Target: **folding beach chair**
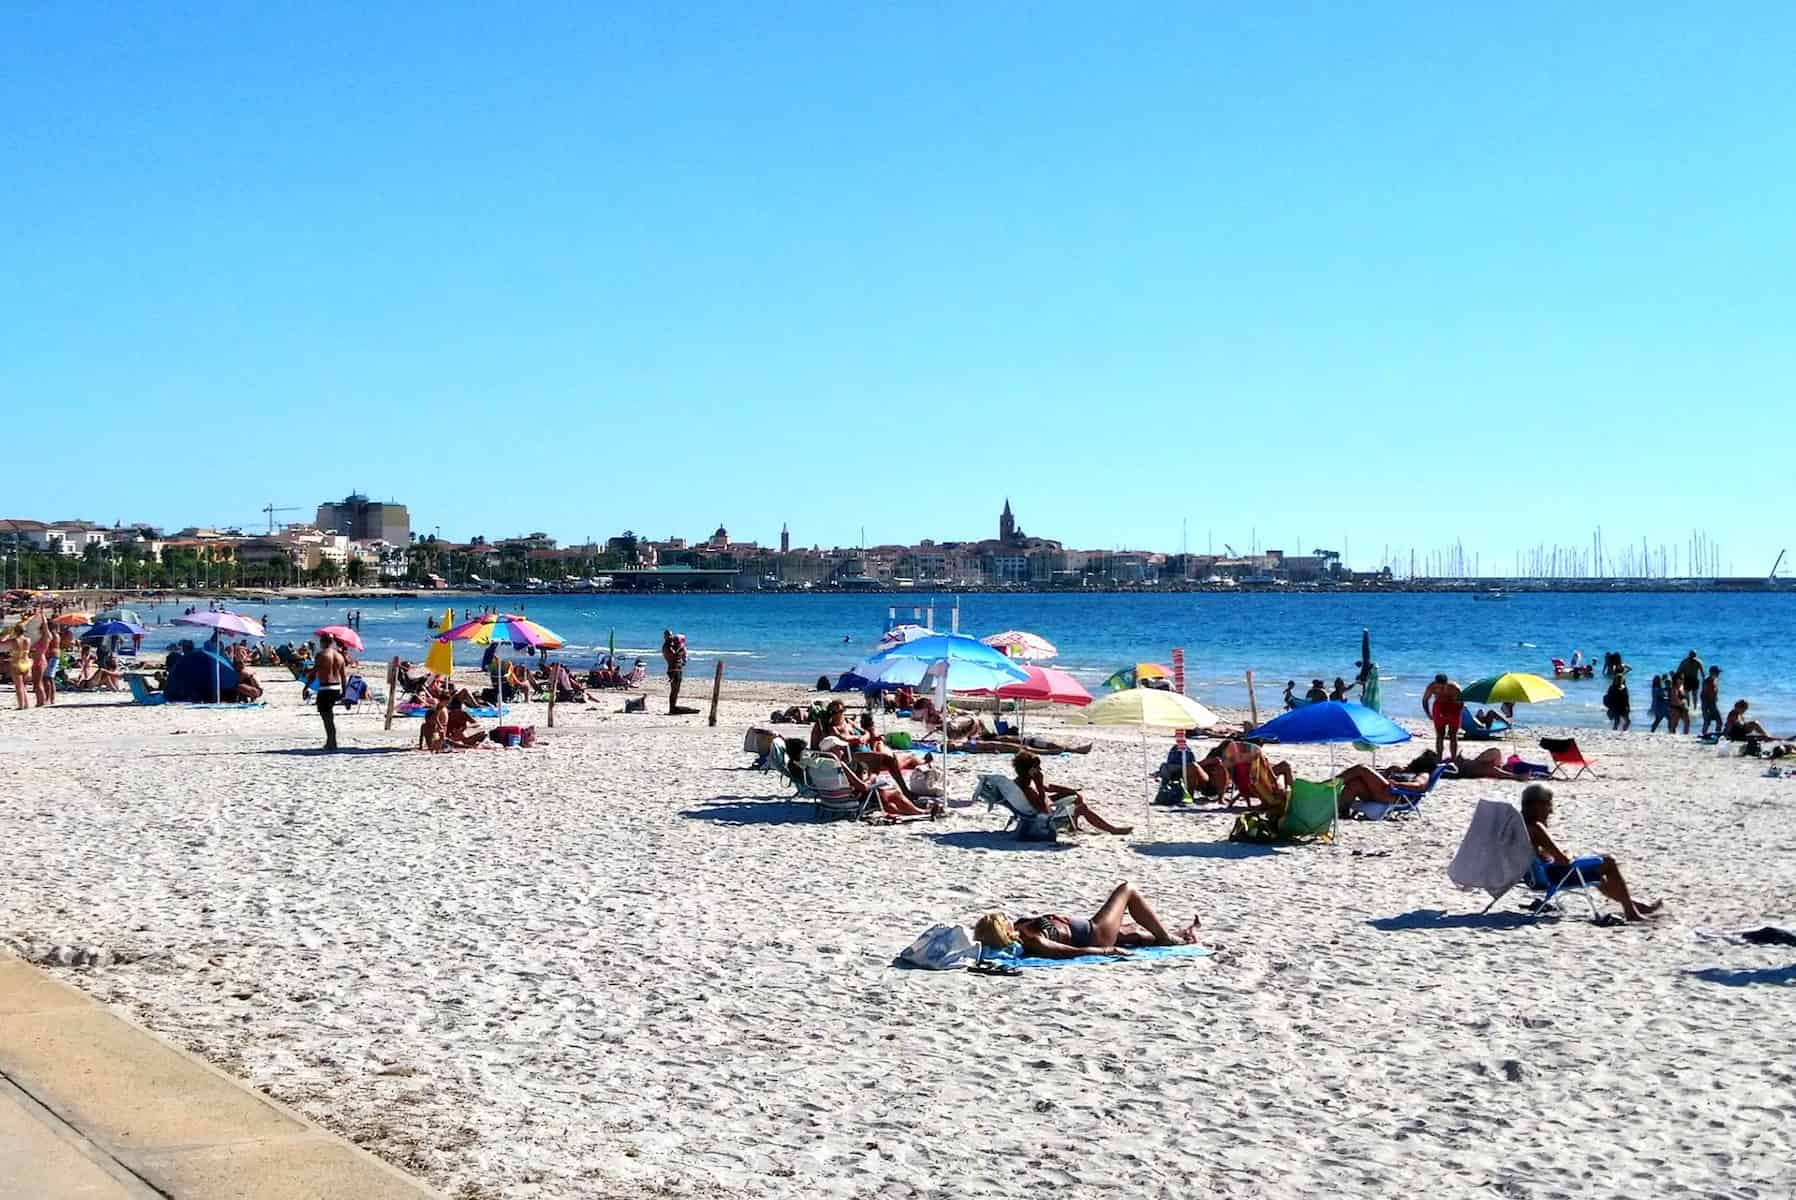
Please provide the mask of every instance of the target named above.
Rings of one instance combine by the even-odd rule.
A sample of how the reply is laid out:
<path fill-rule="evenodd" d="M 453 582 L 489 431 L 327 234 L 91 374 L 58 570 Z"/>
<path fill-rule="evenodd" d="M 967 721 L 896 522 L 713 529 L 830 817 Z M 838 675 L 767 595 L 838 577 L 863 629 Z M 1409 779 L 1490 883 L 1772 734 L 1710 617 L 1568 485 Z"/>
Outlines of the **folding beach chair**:
<path fill-rule="evenodd" d="M 1582 890 L 1594 921 L 1602 921 L 1587 889 L 1594 884 L 1603 859 L 1595 856 L 1576 859 L 1556 883 L 1549 878 L 1546 864 L 1538 859 L 1530 842 L 1523 817 L 1517 807 L 1497 800 L 1480 801 L 1447 873 L 1456 886 L 1469 890 L 1486 890 L 1492 898 L 1482 911 L 1487 913 L 1519 883 L 1545 893 L 1529 907 L 1530 919 L 1549 911 L 1559 911 L 1557 899 L 1566 889 Z"/>
<path fill-rule="evenodd" d="M 980 775 L 973 797 L 975 802 L 983 800 L 989 810 L 1002 805 L 1010 816 L 1003 830 L 1015 827 L 1019 836 L 1032 840 L 1051 840 L 1049 835 L 1063 828 L 1070 830 L 1073 822 L 1075 800 L 1071 797 L 1061 798 L 1050 812 L 1044 813 L 1035 808 L 1013 779 L 997 774 Z"/>
<path fill-rule="evenodd" d="M 1495 716 L 1491 726 L 1480 725 L 1474 718 L 1472 705 L 1462 707 L 1460 729 L 1462 739 L 1483 741 L 1496 740 L 1512 731 L 1512 725 L 1508 720 L 1500 716 Z"/>
<path fill-rule="evenodd" d="M 1325 836 L 1332 837 L 1337 817 L 1337 791 L 1331 783 L 1294 779 L 1291 786 L 1289 803 L 1278 824 L 1278 834 L 1282 839 L 1295 841 L 1316 839 Z"/>
<path fill-rule="evenodd" d="M 1434 767 L 1425 783 L 1419 787 L 1396 784 L 1391 785 L 1390 789 L 1395 800 L 1383 815 L 1384 819 L 1400 813 L 1420 814 L 1420 801 L 1433 791 L 1444 774 L 1456 773 L 1456 769 L 1451 762 L 1441 762 Z"/>
<path fill-rule="evenodd" d="M 873 783 L 862 796 L 856 794 L 841 763 L 831 756 L 821 754 L 808 757 L 805 763 L 806 786 L 815 805 L 814 816 L 818 820 L 858 819 L 878 805 L 877 795 L 878 785 Z"/>
<path fill-rule="evenodd" d="M 162 692 L 151 688 L 145 676 L 137 673 L 129 673 L 125 677 L 134 702 L 140 705 L 159 705 L 166 702 L 166 698 Z"/>
<path fill-rule="evenodd" d="M 1552 777 L 1568 780 L 1575 780 L 1587 772 L 1597 777 L 1592 761 L 1584 756 L 1573 738 L 1542 738 L 1538 744 L 1547 751 L 1553 763 Z M 1566 767 L 1577 767 L 1576 773 L 1566 774 Z"/>

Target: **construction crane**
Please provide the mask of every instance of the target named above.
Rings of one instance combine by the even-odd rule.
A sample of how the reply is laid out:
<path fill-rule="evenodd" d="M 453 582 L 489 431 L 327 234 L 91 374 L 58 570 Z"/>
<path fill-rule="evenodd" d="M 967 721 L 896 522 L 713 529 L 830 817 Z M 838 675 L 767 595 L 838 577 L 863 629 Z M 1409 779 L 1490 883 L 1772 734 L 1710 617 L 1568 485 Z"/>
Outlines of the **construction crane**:
<path fill-rule="evenodd" d="M 299 511 L 298 506 L 277 506 L 270 502 L 260 510 L 268 517 L 268 532 L 272 535 L 275 525 L 275 514 L 291 511 Z"/>
<path fill-rule="evenodd" d="M 1224 546 L 1226 552 L 1231 558 L 1235 558 L 1239 557 L 1230 544 L 1225 541 Z"/>

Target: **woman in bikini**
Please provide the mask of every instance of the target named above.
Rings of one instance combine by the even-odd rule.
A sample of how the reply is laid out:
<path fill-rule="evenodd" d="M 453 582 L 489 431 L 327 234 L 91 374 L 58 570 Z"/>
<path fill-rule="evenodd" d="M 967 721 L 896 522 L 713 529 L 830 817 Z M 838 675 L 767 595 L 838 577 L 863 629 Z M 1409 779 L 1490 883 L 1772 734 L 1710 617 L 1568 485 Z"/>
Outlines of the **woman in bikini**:
<path fill-rule="evenodd" d="M 1016 784 L 1037 811 L 1051 814 L 1061 801 L 1070 800 L 1074 830 L 1082 820 L 1101 832 L 1124 837 L 1132 833 L 1132 827 L 1116 825 L 1106 820 L 1088 805 L 1078 789 L 1046 783 L 1039 755 L 1025 749 L 1014 756 L 1013 765 Z"/>
<path fill-rule="evenodd" d="M 18 709 L 23 710 L 29 707 L 27 689 L 32 680 L 33 660 L 31 642 L 21 623 L 13 629 L 8 639 L 10 670 L 15 690 Z"/>
<path fill-rule="evenodd" d="M 1162 924 L 1142 894 L 1127 882 L 1120 884 L 1090 919 L 1052 913 L 1012 920 L 999 913 L 987 913 L 974 926 L 974 938 L 989 948 L 1001 949 L 1019 943 L 1026 955 L 1055 958 L 1126 955 L 1131 948 L 1195 944 L 1200 921 L 1195 915 L 1189 926 L 1171 932 Z"/>

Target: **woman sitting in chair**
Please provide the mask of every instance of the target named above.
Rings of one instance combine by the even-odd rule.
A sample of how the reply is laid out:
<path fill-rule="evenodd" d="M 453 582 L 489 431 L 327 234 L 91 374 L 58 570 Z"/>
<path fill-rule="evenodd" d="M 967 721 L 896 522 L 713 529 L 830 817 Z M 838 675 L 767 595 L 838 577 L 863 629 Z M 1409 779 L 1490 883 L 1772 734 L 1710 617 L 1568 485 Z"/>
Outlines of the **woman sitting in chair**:
<path fill-rule="evenodd" d="M 1061 959 L 1094 956 L 1126 956 L 1131 948 L 1195 944 L 1200 921 L 1196 915 L 1189 926 L 1171 932 L 1163 925 L 1142 894 L 1127 882 L 1119 885 L 1091 919 L 1052 914 L 1011 919 L 1000 913 L 986 913 L 974 926 L 974 938 L 988 948 L 1001 950 L 1018 943 L 1026 955 Z"/>
<path fill-rule="evenodd" d="M 1040 758 L 1033 752 L 1025 750 L 1016 754 L 1012 761 L 1016 785 L 1037 811 L 1046 814 L 1054 812 L 1058 802 L 1071 800 L 1072 827 L 1077 830 L 1081 819 L 1103 833 L 1125 836 L 1132 833 L 1132 827 L 1116 825 L 1106 820 L 1088 805 L 1078 790 L 1061 785 L 1053 785 L 1046 782 Z"/>
<path fill-rule="evenodd" d="M 893 821 L 900 817 L 912 817 L 927 816 L 933 819 L 938 818 L 946 812 L 942 800 L 932 800 L 926 808 L 918 806 L 908 795 L 879 781 L 876 777 L 859 775 L 845 762 L 836 757 L 834 767 L 854 797 L 863 799 L 871 793 L 887 819 Z"/>
<path fill-rule="evenodd" d="M 1523 790 L 1521 808 L 1531 842 L 1542 865 L 1545 879 L 1549 886 L 1557 885 L 1572 873 L 1574 863 L 1557 846 L 1545 829 L 1554 807 L 1552 788 L 1536 783 Z M 1602 894 L 1620 904 L 1628 921 L 1640 921 L 1659 912 L 1664 904 L 1662 900 L 1644 904 L 1634 901 L 1614 859 L 1604 854 L 1595 870 L 1586 869 L 1585 876 Z"/>

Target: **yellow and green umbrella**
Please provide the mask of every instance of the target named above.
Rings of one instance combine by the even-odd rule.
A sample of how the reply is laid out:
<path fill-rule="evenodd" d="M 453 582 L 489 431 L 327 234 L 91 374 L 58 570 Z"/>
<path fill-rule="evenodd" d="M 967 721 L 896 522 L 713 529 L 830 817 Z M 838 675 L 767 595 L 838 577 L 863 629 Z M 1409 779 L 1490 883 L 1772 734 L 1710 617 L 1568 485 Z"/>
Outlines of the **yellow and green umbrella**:
<path fill-rule="evenodd" d="M 1488 704 L 1495 703 L 1533 703 L 1562 698 L 1564 694 L 1560 688 L 1544 678 L 1531 673 L 1506 673 L 1497 676 L 1479 680 L 1461 689 L 1461 700 L 1470 703 Z"/>
<path fill-rule="evenodd" d="M 1111 691 L 1117 691 L 1141 687 L 1147 679 L 1161 679 L 1170 680 L 1172 674 L 1169 669 L 1157 663 L 1139 662 L 1119 669 L 1106 679 L 1102 686 Z"/>

